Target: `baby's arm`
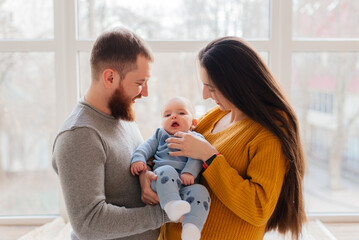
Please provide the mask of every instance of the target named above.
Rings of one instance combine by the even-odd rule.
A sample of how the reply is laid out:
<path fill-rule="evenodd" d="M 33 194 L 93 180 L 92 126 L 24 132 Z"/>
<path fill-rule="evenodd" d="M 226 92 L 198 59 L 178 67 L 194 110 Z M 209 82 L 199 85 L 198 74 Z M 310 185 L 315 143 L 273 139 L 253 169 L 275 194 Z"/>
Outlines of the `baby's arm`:
<path fill-rule="evenodd" d="M 138 175 L 143 171 L 145 171 L 147 167 L 145 163 L 141 161 L 137 161 L 139 162 L 135 162 L 131 164 L 131 172 L 133 176 Z"/>
<path fill-rule="evenodd" d="M 150 159 L 156 152 L 158 144 L 158 134 L 159 130 L 157 129 L 156 133 L 150 138 L 146 141 L 138 146 L 136 150 L 134 152 L 132 156 L 130 171 L 131 171 L 132 175 L 138 175 L 143 171 L 145 171 L 147 167 L 146 164 L 146 160 Z"/>
<path fill-rule="evenodd" d="M 183 173 L 182 173 L 180 177 L 183 185 L 190 185 L 194 184 L 194 177 L 191 173 L 185 172 Z"/>

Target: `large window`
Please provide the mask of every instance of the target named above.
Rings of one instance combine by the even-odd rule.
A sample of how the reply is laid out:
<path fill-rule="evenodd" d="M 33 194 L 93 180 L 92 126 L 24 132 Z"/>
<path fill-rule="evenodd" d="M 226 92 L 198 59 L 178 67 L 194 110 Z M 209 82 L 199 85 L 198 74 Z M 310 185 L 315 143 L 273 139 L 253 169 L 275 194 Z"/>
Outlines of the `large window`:
<path fill-rule="evenodd" d="M 25 215 L 59 214 L 59 194 L 56 184 L 56 176 L 51 168 L 51 145 L 57 129 L 56 120 L 57 115 L 56 102 L 55 51 L 44 46 L 42 49 L 37 46 L 39 42 L 44 42 L 54 38 L 53 9 L 53 2 L 44 0 L 28 1 L 8 1 L 0 1 L 0 39 L 1 43 L 0 60 L 0 178 L 0 215 L 4 216 Z"/>
<path fill-rule="evenodd" d="M 149 97 L 136 102 L 137 121 L 144 137 L 149 137 L 160 124 L 160 104 L 172 95 L 180 95 L 190 98 L 194 104 L 197 116 L 202 114 L 214 104 L 202 99 L 196 63 L 196 52 L 210 40 L 225 35 L 234 35 L 244 38 L 257 49 L 283 87 L 299 117 L 303 144 L 308 163 L 305 184 L 306 209 L 308 213 L 336 215 L 359 214 L 359 140 L 359 32 L 358 23 L 359 1 L 345 0 L 235 0 L 160 0 L 156 1 L 136 0 L 70 0 L 66 1 L 36 0 L 0 0 L 0 202 L 0 216 L 48 215 L 60 213 L 60 191 L 57 178 L 51 166 L 51 156 L 52 144 L 57 131 L 80 97 L 84 95 L 90 83 L 89 58 L 91 48 L 95 39 L 102 31 L 118 26 L 124 26 L 134 31 L 147 40 L 154 51 L 155 59 L 149 84 Z"/>

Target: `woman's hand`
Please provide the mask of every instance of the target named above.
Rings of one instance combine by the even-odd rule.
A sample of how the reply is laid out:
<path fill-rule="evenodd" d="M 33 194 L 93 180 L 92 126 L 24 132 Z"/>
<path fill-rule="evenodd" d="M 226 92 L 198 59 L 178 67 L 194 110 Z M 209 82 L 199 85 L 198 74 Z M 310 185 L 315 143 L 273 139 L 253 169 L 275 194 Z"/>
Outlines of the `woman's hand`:
<path fill-rule="evenodd" d="M 159 203 L 159 199 L 157 193 L 152 190 L 151 185 L 151 181 L 157 180 L 157 175 L 155 175 L 152 171 L 148 171 L 148 170 L 140 173 L 139 177 L 141 188 L 141 199 L 145 204 L 154 205 L 155 205 Z"/>
<path fill-rule="evenodd" d="M 174 134 L 175 137 L 168 138 L 166 141 L 169 148 L 180 150 L 178 151 L 169 153 L 170 156 L 184 156 L 200 160 L 205 161 L 209 158 L 214 154 L 219 152 L 207 141 L 203 138 L 197 136 L 190 132 L 187 133 L 183 132 L 178 132 Z"/>

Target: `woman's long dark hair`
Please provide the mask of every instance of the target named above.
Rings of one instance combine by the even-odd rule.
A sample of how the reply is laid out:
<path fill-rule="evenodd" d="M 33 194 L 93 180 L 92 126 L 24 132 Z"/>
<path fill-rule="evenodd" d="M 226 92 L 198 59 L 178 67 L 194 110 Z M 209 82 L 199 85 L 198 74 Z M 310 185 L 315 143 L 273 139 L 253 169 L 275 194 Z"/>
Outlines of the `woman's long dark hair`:
<path fill-rule="evenodd" d="M 210 80 L 221 93 L 233 104 L 250 118 L 265 127 L 279 138 L 282 146 L 282 150 L 288 162 L 289 168 L 286 174 L 278 201 L 275 209 L 267 224 L 266 230 L 277 230 L 281 233 L 285 233 L 290 230 L 293 237 L 297 239 L 301 233 L 303 223 L 306 221 L 304 206 L 302 183 L 305 169 L 305 162 L 300 137 L 297 117 L 294 111 L 278 85 L 274 77 L 266 65 L 259 56 L 257 52 L 241 39 L 236 37 L 225 37 L 214 40 L 199 52 L 199 56 L 200 65 L 206 70 Z"/>

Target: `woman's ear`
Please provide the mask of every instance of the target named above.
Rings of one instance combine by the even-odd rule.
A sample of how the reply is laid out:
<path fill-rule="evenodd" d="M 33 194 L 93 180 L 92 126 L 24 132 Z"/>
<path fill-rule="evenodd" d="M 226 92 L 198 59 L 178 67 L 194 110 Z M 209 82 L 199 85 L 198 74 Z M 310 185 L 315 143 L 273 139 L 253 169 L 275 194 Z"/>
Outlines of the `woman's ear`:
<path fill-rule="evenodd" d="M 197 125 L 198 124 L 198 120 L 197 119 L 193 119 L 192 121 L 192 125 L 190 130 L 193 131 L 191 130 L 195 130 L 194 129 Z"/>
<path fill-rule="evenodd" d="M 115 72 L 114 70 L 110 69 L 106 69 L 103 71 L 102 78 L 102 79 L 104 83 L 105 87 L 109 89 L 112 88 L 114 82 Z"/>

